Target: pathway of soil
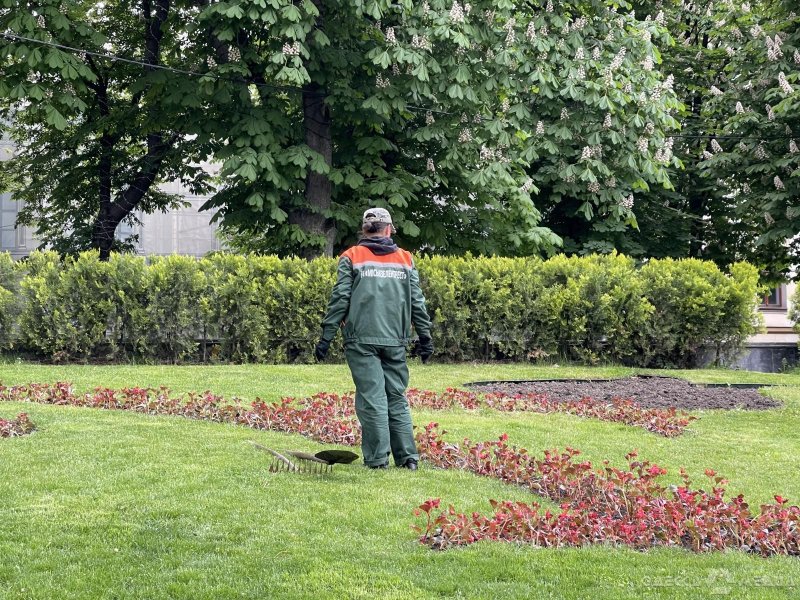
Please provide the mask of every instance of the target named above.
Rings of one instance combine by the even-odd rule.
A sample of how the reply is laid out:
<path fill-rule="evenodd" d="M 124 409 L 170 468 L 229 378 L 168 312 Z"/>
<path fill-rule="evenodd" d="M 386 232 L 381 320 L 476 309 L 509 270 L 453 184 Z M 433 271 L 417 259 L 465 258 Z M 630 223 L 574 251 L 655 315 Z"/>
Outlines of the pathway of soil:
<path fill-rule="evenodd" d="M 736 409 L 763 410 L 782 406 L 779 401 L 762 395 L 755 389 L 746 389 L 722 387 L 704 387 L 692 384 L 684 380 L 660 377 L 632 377 L 606 381 L 562 381 L 496 382 L 470 386 L 474 390 L 481 392 L 498 392 L 510 394 L 525 393 L 546 394 L 554 399 L 565 400 L 578 400 L 585 397 L 589 397 L 599 400 L 610 400 L 615 397 L 627 399 L 632 399 L 640 405 L 647 408 L 668 408 L 673 407 L 686 410 L 707 409 Z"/>

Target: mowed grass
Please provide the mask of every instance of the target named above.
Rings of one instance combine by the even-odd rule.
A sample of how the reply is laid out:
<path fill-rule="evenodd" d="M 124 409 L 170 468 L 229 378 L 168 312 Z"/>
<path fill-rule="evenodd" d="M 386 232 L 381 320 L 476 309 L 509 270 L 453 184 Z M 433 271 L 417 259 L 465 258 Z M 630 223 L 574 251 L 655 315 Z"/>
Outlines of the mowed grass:
<path fill-rule="evenodd" d="M 301 437 L 182 419 L 63 407 L 0 403 L 0 418 L 27 411 L 40 428 L 33 436 L 0 441 L 0 598 L 706 598 L 796 598 L 800 593 L 800 558 L 764 559 L 734 552 L 699 555 L 679 550 L 638 552 L 622 548 L 548 550 L 498 543 L 482 543 L 463 549 L 434 552 L 417 543 L 412 509 L 427 498 L 437 497 L 463 511 L 488 511 L 488 499 L 539 500 L 522 490 L 465 473 L 434 470 L 374 472 L 359 466 L 339 467 L 328 477 L 266 473 L 268 457 L 250 447 L 249 439 L 274 448 L 313 450 L 323 447 Z M 744 493 L 755 507 L 778 493 L 800 502 L 800 375 L 773 375 L 710 370 L 666 373 L 698 381 L 763 382 L 777 386 L 764 391 L 784 402 L 783 408 L 764 412 L 705 411 L 683 436 L 669 440 L 635 428 L 563 415 L 505 414 L 490 411 L 416 412 L 415 423 L 440 422 L 452 440 L 494 438 L 507 431 L 512 441 L 533 451 L 569 445 L 581 449 L 587 459 L 624 465 L 624 454 L 632 449 L 667 468 L 672 481 L 684 465 L 699 486 L 706 486 L 703 470 L 710 467 L 729 477 L 731 492 Z M 7 384 L 67 380 L 83 391 L 99 386 L 168 386 L 176 391 L 211 390 L 229 397 L 276 399 L 325 390 L 343 392 L 353 388 L 345 365 L 295 366 L 56 366 L 0 363 L 0 382 Z M 468 364 L 423 366 L 412 363 L 411 386 L 439 389 L 478 380 L 571 377 L 603 378 L 632 374 L 630 369 Z"/>

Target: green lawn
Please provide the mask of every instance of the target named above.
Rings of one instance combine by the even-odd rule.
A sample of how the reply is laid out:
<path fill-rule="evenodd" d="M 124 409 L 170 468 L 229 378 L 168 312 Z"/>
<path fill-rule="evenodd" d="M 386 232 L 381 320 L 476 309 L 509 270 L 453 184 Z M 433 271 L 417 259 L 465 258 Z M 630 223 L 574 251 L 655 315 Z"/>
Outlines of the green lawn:
<path fill-rule="evenodd" d="M 411 509 L 430 496 L 466 511 L 488 511 L 488 498 L 535 500 L 524 491 L 464 473 L 433 470 L 374 472 L 358 466 L 338 467 L 330 477 L 265 473 L 268 458 L 245 442 L 252 439 L 271 447 L 312 450 L 321 446 L 300 437 L 187 420 L 63 407 L 0 403 L 0 418 L 27 411 L 40 428 L 33 436 L 0 441 L 0 598 L 541 598 L 797 598 L 800 594 L 800 558 L 761 559 L 736 552 L 701 555 L 671 550 L 642 552 L 606 547 L 577 550 L 545 550 L 495 543 L 437 553 L 417 544 Z M 670 470 L 670 478 L 684 465 L 700 485 L 704 468 L 713 468 L 731 479 L 730 491 L 743 493 L 756 505 L 777 493 L 800 501 L 800 376 L 705 370 L 668 373 L 699 381 L 761 381 L 776 385 L 765 392 L 785 402 L 784 408 L 766 412 L 704 411 L 683 436 L 668 440 L 639 429 L 563 415 L 505 414 L 489 411 L 416 412 L 417 425 L 436 419 L 454 438 L 488 439 L 507 431 L 512 441 L 533 450 L 570 445 L 582 449 L 588 459 L 623 464 L 623 455 L 632 448 Z M 0 365 L 2 384 L 69 380 L 80 388 L 166 385 L 177 391 L 209 389 L 227 396 L 274 398 L 353 389 L 345 366 L 43 366 L 12 362 Z M 411 386 L 438 389 L 484 379 L 625 376 L 631 369 L 468 364 L 413 366 Z"/>

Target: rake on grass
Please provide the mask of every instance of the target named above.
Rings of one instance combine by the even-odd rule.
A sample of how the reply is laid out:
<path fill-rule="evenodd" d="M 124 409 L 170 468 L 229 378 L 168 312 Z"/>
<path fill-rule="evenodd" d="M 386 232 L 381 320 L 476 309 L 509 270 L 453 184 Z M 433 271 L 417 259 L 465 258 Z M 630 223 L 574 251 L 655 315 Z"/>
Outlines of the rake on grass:
<path fill-rule="evenodd" d="M 286 451 L 282 454 L 272 449 L 251 441 L 253 446 L 272 455 L 273 459 L 269 466 L 269 472 L 274 473 L 285 471 L 295 473 L 325 474 L 333 471 L 333 464 L 348 464 L 359 458 L 357 454 L 344 450 L 324 450 L 315 454 L 299 451 Z M 292 462 L 286 455 L 290 456 L 297 460 Z"/>

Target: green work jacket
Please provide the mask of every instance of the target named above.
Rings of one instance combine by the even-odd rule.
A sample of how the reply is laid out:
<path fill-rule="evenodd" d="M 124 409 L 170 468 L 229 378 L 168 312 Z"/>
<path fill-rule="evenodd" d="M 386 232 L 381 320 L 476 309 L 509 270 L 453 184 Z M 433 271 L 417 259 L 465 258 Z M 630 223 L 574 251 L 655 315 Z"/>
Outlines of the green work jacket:
<path fill-rule="evenodd" d="M 430 337 L 431 322 L 425 306 L 425 301 L 419 282 L 419 276 L 410 253 L 399 248 L 389 254 L 377 254 L 367 247 L 358 245 L 350 248 L 341 255 L 338 265 L 337 279 L 322 326 L 322 339 L 332 341 L 338 328 L 343 327 L 344 342 L 389 346 L 404 346 L 410 341 L 412 324 L 418 335 Z"/>

